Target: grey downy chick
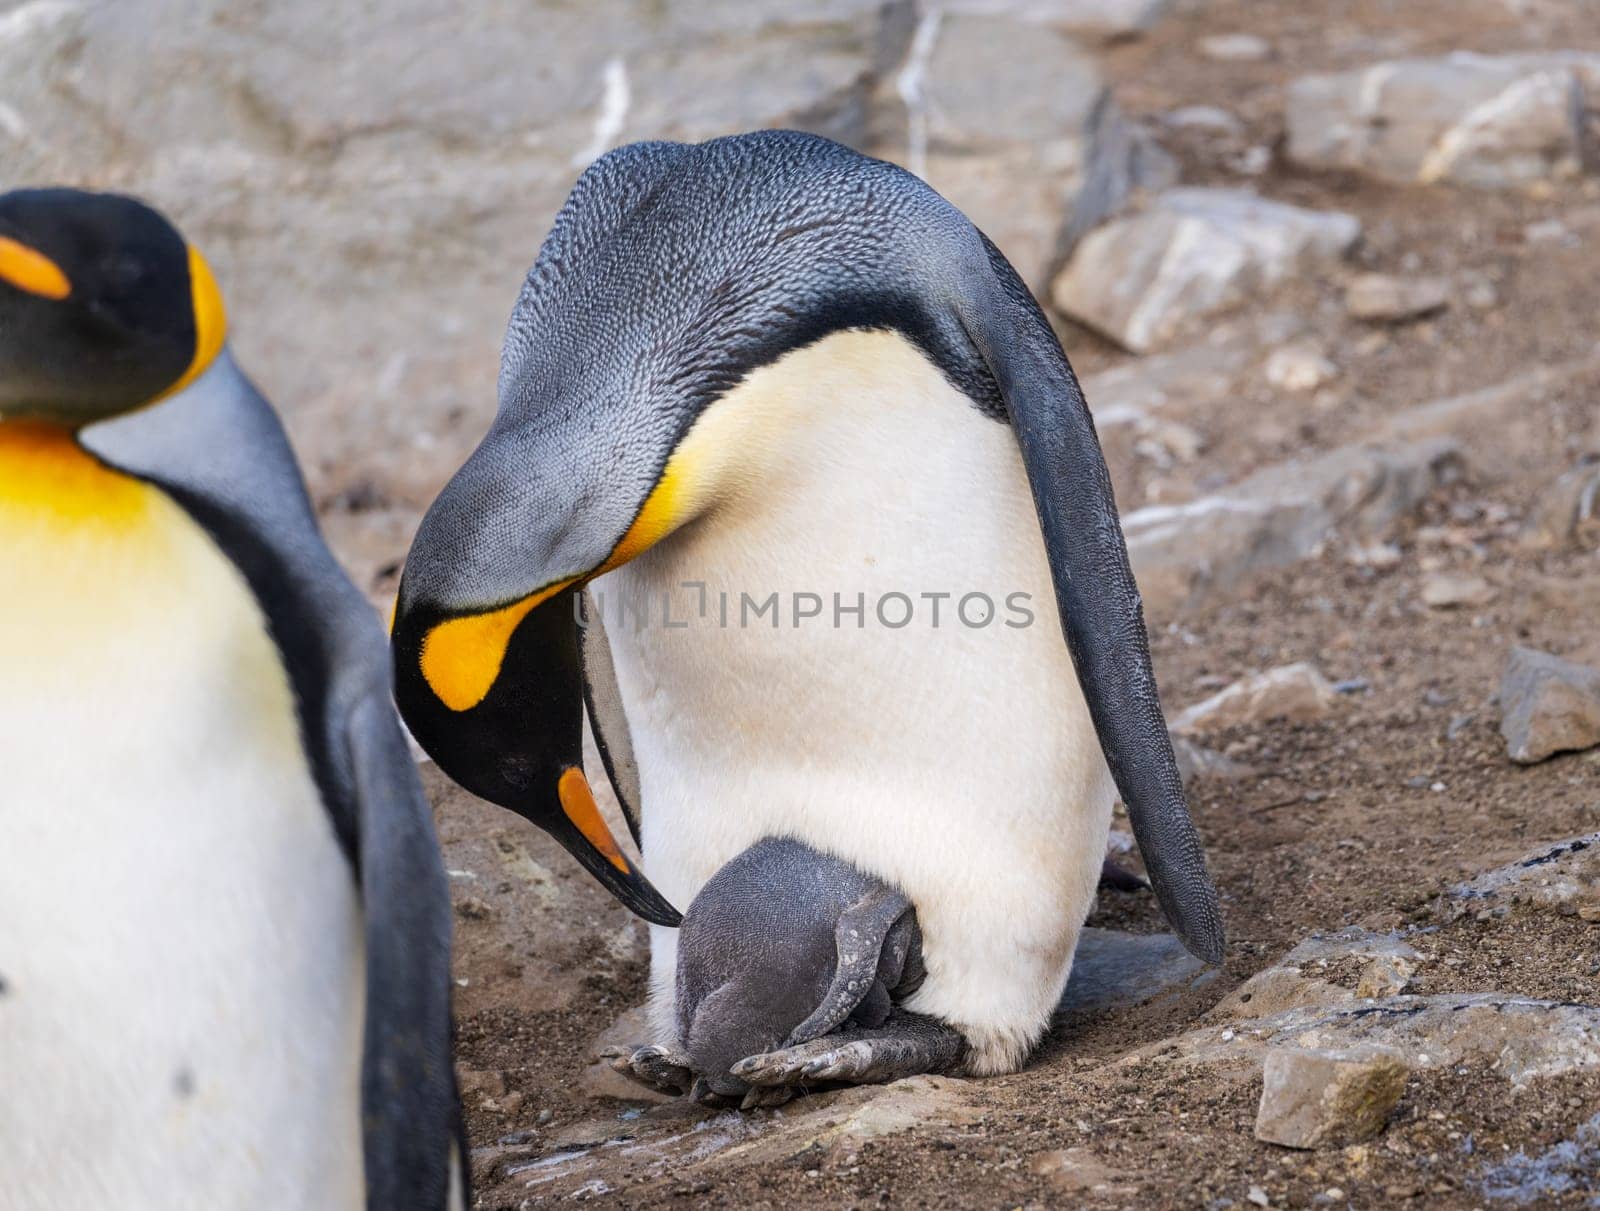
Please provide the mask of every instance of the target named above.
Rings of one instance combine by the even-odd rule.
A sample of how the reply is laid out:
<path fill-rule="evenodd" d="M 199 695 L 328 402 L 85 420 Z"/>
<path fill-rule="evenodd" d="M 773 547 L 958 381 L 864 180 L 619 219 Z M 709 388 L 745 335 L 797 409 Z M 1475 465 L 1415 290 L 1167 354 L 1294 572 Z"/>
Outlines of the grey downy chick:
<path fill-rule="evenodd" d="M 966 1041 L 953 1027 L 900 1007 L 925 978 L 915 909 L 901 893 L 852 865 L 790 838 L 767 838 L 755 844 L 724 866 L 701 890 L 684 916 L 679 939 L 676 984 L 677 1045 L 622 1049 L 610 1054 L 615 1068 L 657 1087 L 690 1091 L 699 1100 L 755 1106 L 779 1104 L 803 1086 L 832 1082 L 875 1083 L 923 1072 L 949 1071 L 961 1061 Z"/>

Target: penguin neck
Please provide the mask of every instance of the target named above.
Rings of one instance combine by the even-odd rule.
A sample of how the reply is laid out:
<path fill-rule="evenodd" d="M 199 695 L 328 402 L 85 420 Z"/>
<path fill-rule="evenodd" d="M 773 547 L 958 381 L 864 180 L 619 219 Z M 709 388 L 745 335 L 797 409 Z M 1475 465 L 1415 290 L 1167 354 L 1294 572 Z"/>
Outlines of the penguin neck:
<path fill-rule="evenodd" d="M 97 525 L 103 527 L 125 526 L 142 518 L 148 506 L 149 490 L 140 482 L 99 462 L 78 443 L 76 430 L 38 420 L 0 420 L 0 511 L 63 526 Z"/>
<path fill-rule="evenodd" d="M 852 602 L 857 589 L 916 593 L 965 585 L 992 591 L 1048 584 L 1043 548 L 1018 447 L 1007 427 L 983 414 L 913 343 L 895 331 L 842 330 L 759 369 L 705 410 L 673 454 L 693 499 L 705 502 L 686 523 L 650 550 L 596 583 L 633 607 L 699 580 L 731 593 L 737 607 L 740 593 L 844 593 Z"/>

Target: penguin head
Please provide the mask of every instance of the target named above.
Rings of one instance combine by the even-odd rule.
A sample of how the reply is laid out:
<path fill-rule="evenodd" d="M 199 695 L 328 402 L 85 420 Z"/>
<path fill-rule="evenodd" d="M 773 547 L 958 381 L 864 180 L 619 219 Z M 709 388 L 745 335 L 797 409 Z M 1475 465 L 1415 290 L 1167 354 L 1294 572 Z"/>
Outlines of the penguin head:
<path fill-rule="evenodd" d="M 159 213 L 129 197 L 67 189 L 39 189 L 0 194 L 0 418 L 44 421 L 75 429 L 136 409 L 179 391 L 198 378 L 220 353 L 226 336 L 225 312 L 217 284 L 204 258 Z"/>

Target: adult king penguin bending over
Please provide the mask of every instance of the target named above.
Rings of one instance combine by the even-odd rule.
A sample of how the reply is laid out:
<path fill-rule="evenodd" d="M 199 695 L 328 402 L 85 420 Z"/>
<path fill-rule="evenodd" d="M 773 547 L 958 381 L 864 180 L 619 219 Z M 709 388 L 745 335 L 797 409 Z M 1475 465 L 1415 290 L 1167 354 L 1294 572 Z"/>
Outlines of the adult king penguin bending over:
<path fill-rule="evenodd" d="M 0 195 L 0 776 L 0 1204 L 20 1208 L 444 1210 L 464 1199 L 449 1029 L 449 901 L 430 816 L 390 699 L 390 663 L 377 620 L 325 548 L 279 420 L 235 366 L 225 346 L 224 307 L 207 263 L 160 215 L 125 197 L 43 189 Z"/>
<path fill-rule="evenodd" d="M 664 925 L 725 862 L 765 836 L 791 836 L 901 890 L 919 917 L 927 976 L 905 1008 L 956 1028 L 970 1073 L 1014 1070 L 1038 1040 L 1064 987 L 1101 868 L 1113 797 L 1120 788 L 1162 907 L 1187 946 L 1212 963 L 1223 958 L 1222 924 L 1159 707 L 1139 601 L 1096 434 L 1075 378 L 1046 320 L 1002 254 L 959 212 L 911 174 L 814 136 L 772 131 L 692 145 L 636 144 L 604 156 L 579 179 L 527 279 L 508 328 L 497 416 L 485 440 L 429 510 L 405 567 L 395 634 L 399 702 L 414 733 L 447 772 L 473 790 L 545 825 L 634 909 Z M 652 887 L 599 824 L 579 765 L 584 696 L 605 756 L 638 829 Z M 1031 602 L 1035 625 L 960 626 L 951 612 L 967 593 Z M 670 1035 L 676 934 L 658 927 L 652 934 L 652 1020 Z M 592 626 L 579 635 L 572 596 L 600 575 L 609 652 Z M 880 620 L 874 602 L 948 593 L 940 625 L 895 603 Z M 879 1080 L 903 1072 L 874 1063 L 870 1044 L 847 1077 Z M 791 617 L 789 602 L 813 593 L 827 604 L 822 618 Z M 741 604 L 777 593 L 782 617 L 740 615 Z M 804 1066 L 768 1063 L 780 1080 L 804 1080 Z M 621 735 L 631 736 L 631 761 L 616 760 Z"/>

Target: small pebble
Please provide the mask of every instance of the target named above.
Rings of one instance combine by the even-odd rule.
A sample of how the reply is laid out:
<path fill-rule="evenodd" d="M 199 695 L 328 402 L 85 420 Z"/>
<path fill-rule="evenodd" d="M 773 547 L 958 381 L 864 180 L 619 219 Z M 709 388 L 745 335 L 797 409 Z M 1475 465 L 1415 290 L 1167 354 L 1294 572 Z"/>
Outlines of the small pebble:
<path fill-rule="evenodd" d="M 1199 45 L 1202 55 L 1215 61 L 1232 62 L 1261 61 L 1271 54 L 1271 46 L 1264 38 L 1248 33 L 1229 33 L 1208 36 L 1201 39 Z"/>
<path fill-rule="evenodd" d="M 1270 1207 L 1270 1201 L 1264 1190 L 1259 1185 L 1251 1185 L 1246 1196 L 1249 1202 L 1260 1207 Z"/>

